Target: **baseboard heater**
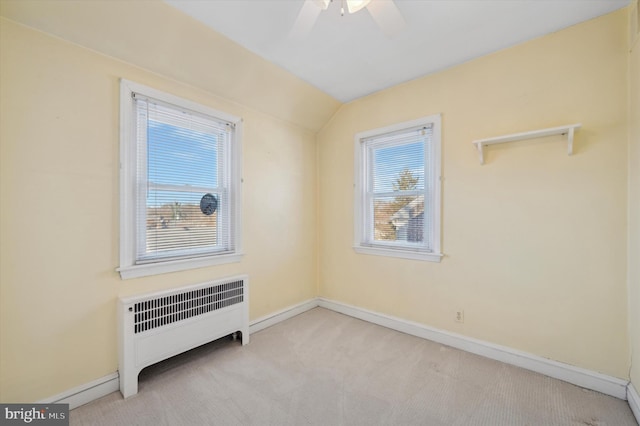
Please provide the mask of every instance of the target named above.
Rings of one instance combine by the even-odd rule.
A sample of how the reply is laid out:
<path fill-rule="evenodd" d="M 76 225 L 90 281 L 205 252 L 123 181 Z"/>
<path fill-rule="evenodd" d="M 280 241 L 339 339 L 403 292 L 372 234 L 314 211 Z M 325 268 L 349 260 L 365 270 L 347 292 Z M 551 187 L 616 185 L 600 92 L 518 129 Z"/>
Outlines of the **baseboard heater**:
<path fill-rule="evenodd" d="M 119 298 L 118 305 L 119 371 L 120 391 L 125 398 L 138 393 L 138 375 L 143 368 L 219 338 L 240 332 L 243 346 L 249 342 L 248 287 L 248 276 L 240 276 L 221 280 L 193 285 L 131 297 Z"/>

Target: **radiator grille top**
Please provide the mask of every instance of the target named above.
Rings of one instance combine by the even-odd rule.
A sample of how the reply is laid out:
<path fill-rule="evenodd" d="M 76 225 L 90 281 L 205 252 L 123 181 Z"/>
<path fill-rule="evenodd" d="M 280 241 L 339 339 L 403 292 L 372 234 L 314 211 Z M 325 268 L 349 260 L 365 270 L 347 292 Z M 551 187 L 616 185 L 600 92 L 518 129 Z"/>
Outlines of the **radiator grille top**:
<path fill-rule="evenodd" d="M 225 283 L 147 300 L 135 303 L 133 308 L 135 316 L 134 323 L 134 332 L 139 333 L 210 312 L 243 302 L 244 296 L 244 284 L 242 280 Z"/>

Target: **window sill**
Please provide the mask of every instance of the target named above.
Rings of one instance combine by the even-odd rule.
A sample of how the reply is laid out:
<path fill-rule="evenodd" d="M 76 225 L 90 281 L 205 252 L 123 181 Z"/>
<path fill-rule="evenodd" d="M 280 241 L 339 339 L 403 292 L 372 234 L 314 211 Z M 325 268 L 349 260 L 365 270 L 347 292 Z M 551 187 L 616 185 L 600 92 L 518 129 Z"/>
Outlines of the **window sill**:
<path fill-rule="evenodd" d="M 440 263 L 443 254 L 439 253 L 429 253 L 406 250 L 400 250 L 376 247 L 372 247 L 354 246 L 354 249 L 357 253 L 390 257 L 402 258 L 406 259 L 427 261 Z"/>
<path fill-rule="evenodd" d="M 121 267 L 116 269 L 120 274 L 122 280 L 129 279 L 160 274 L 180 271 L 222 264 L 239 262 L 244 254 L 241 253 L 215 256 L 181 260 L 167 261 L 159 263 L 135 265 Z"/>

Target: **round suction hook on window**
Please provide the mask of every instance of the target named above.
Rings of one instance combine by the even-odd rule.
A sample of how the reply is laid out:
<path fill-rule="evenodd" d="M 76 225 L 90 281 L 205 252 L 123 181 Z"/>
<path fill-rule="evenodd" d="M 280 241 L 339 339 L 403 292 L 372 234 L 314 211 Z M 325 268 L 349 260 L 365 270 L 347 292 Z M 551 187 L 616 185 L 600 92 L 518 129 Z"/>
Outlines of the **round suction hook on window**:
<path fill-rule="evenodd" d="M 215 196 L 210 193 L 206 193 L 201 199 L 200 204 L 200 209 L 202 213 L 208 216 L 213 214 L 217 210 L 218 204 L 218 200 Z"/>

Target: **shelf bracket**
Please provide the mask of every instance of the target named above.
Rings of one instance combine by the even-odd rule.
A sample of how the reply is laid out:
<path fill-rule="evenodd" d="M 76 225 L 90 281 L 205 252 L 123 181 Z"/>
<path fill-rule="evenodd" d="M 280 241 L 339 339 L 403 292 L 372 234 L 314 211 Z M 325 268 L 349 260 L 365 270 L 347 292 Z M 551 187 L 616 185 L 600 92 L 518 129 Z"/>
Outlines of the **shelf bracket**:
<path fill-rule="evenodd" d="M 575 127 L 570 127 L 567 134 L 568 148 L 568 155 L 572 155 L 573 153 L 573 143 Z"/>
<path fill-rule="evenodd" d="M 475 145 L 478 152 L 480 164 L 484 164 L 484 160 L 483 149 L 484 147 L 482 143 L 479 143 Z"/>

